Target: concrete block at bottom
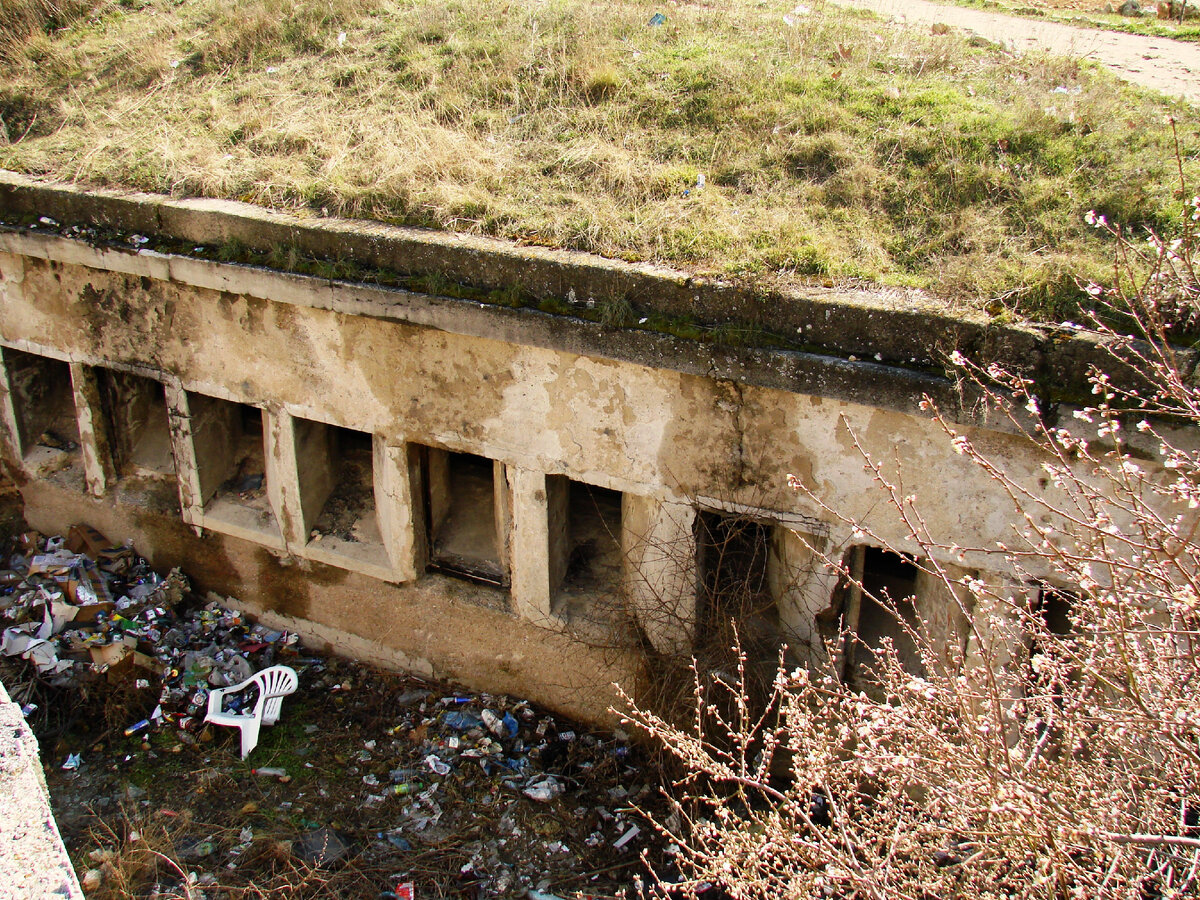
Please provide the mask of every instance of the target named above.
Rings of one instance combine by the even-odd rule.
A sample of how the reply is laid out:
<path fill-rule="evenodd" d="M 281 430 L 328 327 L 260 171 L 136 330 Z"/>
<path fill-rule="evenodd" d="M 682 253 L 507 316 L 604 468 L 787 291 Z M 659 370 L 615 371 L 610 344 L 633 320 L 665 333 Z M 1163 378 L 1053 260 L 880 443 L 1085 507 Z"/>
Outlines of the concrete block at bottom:
<path fill-rule="evenodd" d="M 84 896 L 54 819 L 41 765 L 38 745 L 19 708 L 0 684 L 0 880 L 6 900 L 44 900 L 49 897 L 82 900 Z"/>

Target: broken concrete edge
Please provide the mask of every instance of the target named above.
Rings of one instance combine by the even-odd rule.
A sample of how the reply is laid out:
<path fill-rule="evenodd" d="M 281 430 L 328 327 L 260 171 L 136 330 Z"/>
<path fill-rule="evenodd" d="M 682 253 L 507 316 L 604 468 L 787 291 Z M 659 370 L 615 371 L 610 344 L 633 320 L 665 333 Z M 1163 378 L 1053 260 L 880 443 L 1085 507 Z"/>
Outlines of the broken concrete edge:
<path fill-rule="evenodd" d="M 39 746 L 20 709 L 0 682 L 0 799 L 0 864 L 0 879 L 5 885 L 5 898 L 34 898 L 61 897 L 71 900 L 83 900 L 84 895 L 54 818 L 40 758 Z"/>
<path fill-rule="evenodd" d="M 978 314 L 931 311 L 899 292 L 821 289 L 770 294 L 664 267 L 611 260 L 576 251 L 521 246 L 494 238 L 361 221 L 330 219 L 309 220 L 235 201 L 175 197 L 46 182 L 0 169 L 0 214 L 17 218 L 46 217 L 61 225 L 90 226 L 213 247 L 235 244 L 260 253 L 287 246 L 306 257 L 344 262 L 413 275 L 430 275 L 482 289 L 516 289 L 540 297 L 603 301 L 620 299 L 660 314 L 754 328 L 765 323 L 795 339 L 805 350 L 726 347 L 642 329 L 606 326 L 582 318 L 293 274 L 295 278 L 399 295 L 410 310 L 421 303 L 470 309 L 480 320 L 467 334 L 487 333 L 497 317 L 506 324 L 505 339 L 534 344 L 536 335 L 555 332 L 554 348 L 722 377 L 721 370 L 736 372 L 749 383 L 852 400 L 863 390 L 842 394 L 846 382 L 869 383 L 872 404 L 903 411 L 915 410 L 920 398 L 913 385 L 945 395 L 951 379 L 940 376 L 950 352 L 957 351 L 983 367 L 994 362 L 1031 378 L 1047 401 L 1080 400 L 1090 393 L 1089 372 L 1096 366 L 1120 379 L 1116 362 L 1097 337 L 1051 326 L 994 325 Z M 457 332 L 468 327 L 461 322 L 442 325 L 421 321 L 395 308 L 388 316 Z M 879 375 L 896 381 L 897 390 L 878 391 Z M 1197 354 L 1185 350 L 1184 367 L 1189 372 Z M 845 368 L 867 359 L 866 368 Z M 648 361 L 645 346 L 654 346 Z"/>

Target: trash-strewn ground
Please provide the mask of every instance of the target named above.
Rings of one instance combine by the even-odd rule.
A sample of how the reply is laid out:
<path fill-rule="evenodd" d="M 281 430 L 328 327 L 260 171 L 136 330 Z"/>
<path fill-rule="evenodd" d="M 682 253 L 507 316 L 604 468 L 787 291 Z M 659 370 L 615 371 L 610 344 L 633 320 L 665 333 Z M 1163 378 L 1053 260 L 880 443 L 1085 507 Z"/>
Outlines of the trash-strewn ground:
<path fill-rule="evenodd" d="M 410 883 L 415 897 L 609 897 L 629 887 L 642 869 L 639 852 L 662 853 L 637 808 L 657 803 L 656 771 L 622 732 L 596 733 L 515 698 L 470 693 L 344 660 L 313 655 L 292 636 L 253 625 L 230 598 L 197 597 L 180 573 L 156 573 L 130 548 L 113 547 L 95 531 L 75 530 L 63 540 L 27 533 L 9 541 L 0 570 L 6 653 L 0 660 L 0 676 L 39 736 L 48 783 L 61 831 L 89 897 L 402 897 Z M 207 693 L 272 664 L 286 664 L 299 672 L 299 689 L 284 700 L 279 724 L 262 729 L 259 745 L 241 761 L 238 730 L 203 723 Z"/>

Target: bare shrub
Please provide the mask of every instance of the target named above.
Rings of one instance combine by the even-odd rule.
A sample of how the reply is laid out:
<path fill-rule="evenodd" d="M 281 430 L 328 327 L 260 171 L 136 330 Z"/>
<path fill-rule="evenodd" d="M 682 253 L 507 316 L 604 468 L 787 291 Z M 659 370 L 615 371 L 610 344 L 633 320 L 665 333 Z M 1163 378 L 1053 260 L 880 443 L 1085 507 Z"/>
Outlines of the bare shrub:
<path fill-rule="evenodd" d="M 863 542 L 897 552 L 917 546 L 924 576 L 940 583 L 966 628 L 962 641 L 947 641 L 921 616 L 901 615 L 894 597 L 871 598 L 896 614 L 892 637 L 871 648 L 870 685 L 857 687 L 838 665 L 859 637 L 845 631 L 829 643 L 825 664 L 791 670 L 782 664 L 762 707 L 749 703 L 745 651 L 738 679 L 712 681 L 696 674 L 693 719 L 683 728 L 637 705 L 627 715 L 681 763 L 686 773 L 674 786 L 673 813 L 655 824 L 678 847 L 679 881 L 649 885 L 651 893 L 688 892 L 713 882 L 736 898 L 1179 897 L 1200 892 L 1200 668 L 1195 647 L 1200 635 L 1200 453 L 1200 390 L 1191 374 L 1195 355 L 1175 345 L 1181 329 L 1192 327 L 1200 302 L 1194 263 L 1200 196 L 1186 202 L 1175 234 L 1132 233 L 1089 213 L 1089 222 L 1117 239 L 1119 250 L 1111 285 L 1088 287 L 1105 308 L 1086 325 L 1113 355 L 1108 371 L 1093 371 L 1089 405 L 1058 415 L 1028 380 L 997 368 L 981 371 L 959 356 L 954 364 L 980 387 L 994 424 L 1024 436 L 1041 460 L 1041 472 L 1021 477 L 987 454 L 987 443 L 930 407 L 953 447 L 987 472 L 1012 505 L 1012 529 L 992 546 L 964 547 L 928 528 L 922 499 L 905 493 L 900 475 L 858 450 L 910 539 L 904 548 L 890 546 L 869 522 L 849 522 L 825 506 L 824 513 L 854 527 Z M 853 584 L 851 567 L 827 555 L 824 562 Z M 964 576 L 958 565 L 973 565 L 1005 576 Z"/>

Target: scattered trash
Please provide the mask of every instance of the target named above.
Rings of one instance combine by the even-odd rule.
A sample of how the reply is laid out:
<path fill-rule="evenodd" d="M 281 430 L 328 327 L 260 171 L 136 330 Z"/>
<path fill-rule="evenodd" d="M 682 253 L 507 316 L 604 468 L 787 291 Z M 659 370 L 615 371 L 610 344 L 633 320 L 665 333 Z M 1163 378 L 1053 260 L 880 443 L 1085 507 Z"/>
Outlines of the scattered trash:
<path fill-rule="evenodd" d="M 313 867 L 324 868 L 348 856 L 351 850 L 351 844 L 334 830 L 328 827 L 322 827 L 304 835 L 295 845 L 294 853 L 300 860 Z"/>
<path fill-rule="evenodd" d="M 75 528 L 65 537 L 50 538 L 31 532 L 18 536 L 7 557 L 0 556 L 0 603 L 6 671 L 22 674 L 13 685 L 43 684 L 86 691 L 101 685 L 125 703 L 115 723 L 96 722 L 84 744 L 61 746 L 87 752 L 91 763 L 81 774 L 82 752 L 71 753 L 52 782 L 82 798 L 88 784 L 118 778 L 112 801 L 144 809 L 173 828 L 205 830 L 180 836 L 176 845 L 194 886 L 254 877 L 257 867 L 289 856 L 313 868 L 331 868 L 359 853 L 411 878 L 398 854 L 424 851 L 450 840 L 466 840 L 464 878 L 483 896 L 557 897 L 547 887 L 569 884 L 573 874 L 608 866 L 641 833 L 628 816 L 650 791 L 632 759 L 628 733 L 591 734 L 514 698 L 433 686 L 412 677 L 373 675 L 357 664 L 305 654 L 295 636 L 248 620 L 233 598 L 192 595 L 182 573 L 157 574 L 129 545 L 116 545 L 94 529 Z M 302 675 L 305 721 L 288 730 L 292 765 L 245 768 L 226 749 L 224 764 L 209 748 L 218 731 L 203 722 L 212 694 L 285 662 Z M 143 767 L 165 752 L 196 754 L 185 783 L 174 788 L 129 783 L 128 765 L 141 754 Z M 55 723 L 53 705 L 27 689 L 12 696 L 35 716 L 30 725 Z M 235 800 L 225 820 L 197 819 L 186 798 L 210 804 L 224 793 Z M 251 709 L 257 698 L 250 687 L 243 693 L 227 692 L 221 707 Z M 382 678 L 394 678 L 396 686 L 380 703 Z M 355 737 L 332 754 L 328 748 L 349 730 Z M 364 849 L 350 840 L 350 834 L 376 836 Z M 315 707 L 326 710 L 319 721 L 307 718 Z M 380 897 L 397 883 L 379 883 Z"/>
<path fill-rule="evenodd" d="M 537 781 L 526 787 L 523 792 L 528 798 L 541 802 L 548 802 L 565 793 L 565 786 L 553 776 L 548 776 Z"/>
<path fill-rule="evenodd" d="M 614 848 L 619 850 L 623 848 L 641 832 L 640 827 L 635 824 L 631 826 L 624 834 L 613 843 Z"/>
<path fill-rule="evenodd" d="M 201 606 L 182 604 L 190 585 L 177 569 L 162 577 L 129 546 L 114 544 L 93 527 L 74 526 L 65 537 L 46 537 L 32 531 L 17 536 L 8 558 L 0 560 L 0 615 L 10 623 L 0 637 L 0 654 L 25 659 L 53 687 L 80 685 L 96 678 L 129 678 L 129 683 L 158 701 L 153 711 L 123 728 L 125 736 L 144 735 L 170 726 L 184 733 L 200 731 L 210 689 L 235 684 L 272 665 L 278 656 L 298 656 L 297 636 L 249 623 L 221 598 L 211 594 Z"/>
<path fill-rule="evenodd" d="M 481 717 L 458 711 L 450 711 L 443 716 L 443 722 L 449 727 L 458 731 L 468 731 L 475 728 L 482 728 L 485 720 Z M 485 713 L 491 712 L 485 710 Z"/>
<path fill-rule="evenodd" d="M 798 23 L 798 18 L 808 16 L 812 14 L 812 9 L 806 5 L 800 4 L 795 7 L 790 14 L 785 14 L 782 18 L 784 23 L 790 27 L 795 27 Z"/>
<path fill-rule="evenodd" d="M 648 22 L 648 25 L 653 27 L 660 26 L 666 23 L 666 17 L 661 13 L 655 13 Z"/>
<path fill-rule="evenodd" d="M 149 719 L 143 719 L 124 729 L 124 735 L 128 737 L 149 729 L 151 724 Z"/>

